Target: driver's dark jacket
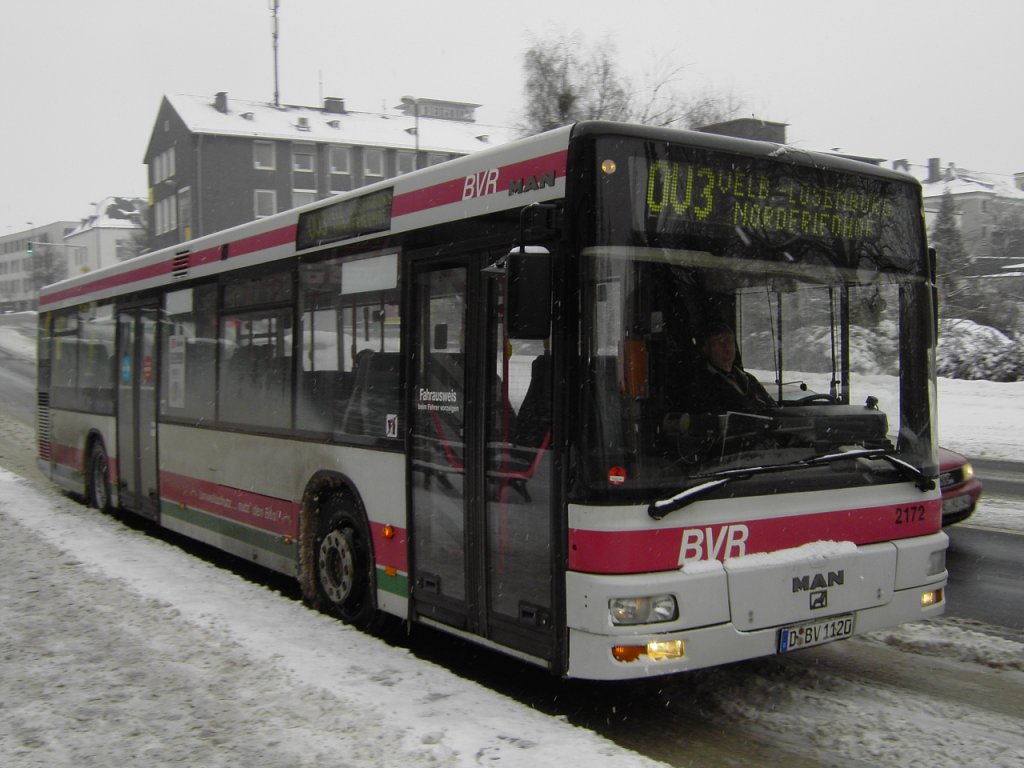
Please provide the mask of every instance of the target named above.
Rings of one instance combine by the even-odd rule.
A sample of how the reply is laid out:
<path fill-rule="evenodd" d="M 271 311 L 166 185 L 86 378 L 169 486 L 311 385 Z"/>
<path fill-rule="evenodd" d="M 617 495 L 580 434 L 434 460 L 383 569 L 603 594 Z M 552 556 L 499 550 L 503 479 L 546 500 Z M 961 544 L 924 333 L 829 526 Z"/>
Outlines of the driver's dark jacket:
<path fill-rule="evenodd" d="M 704 363 L 700 368 L 697 379 L 697 385 L 693 391 L 694 402 L 689 410 L 693 413 L 705 413 L 720 414 L 728 412 L 764 413 L 774 406 L 775 402 L 758 380 L 736 364 L 730 373 L 723 372 L 709 363 Z"/>

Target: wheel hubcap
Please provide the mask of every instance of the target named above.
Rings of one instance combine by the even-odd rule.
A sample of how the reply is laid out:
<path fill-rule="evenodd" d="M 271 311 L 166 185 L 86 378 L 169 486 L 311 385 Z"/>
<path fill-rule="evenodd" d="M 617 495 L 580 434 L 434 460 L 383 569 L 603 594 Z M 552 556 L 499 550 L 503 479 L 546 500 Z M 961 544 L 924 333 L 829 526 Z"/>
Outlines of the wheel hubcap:
<path fill-rule="evenodd" d="M 333 603 L 342 604 L 348 597 L 352 590 L 355 574 L 355 560 L 350 539 L 343 531 L 336 529 L 328 533 L 321 543 L 318 560 L 321 584 L 325 593 Z"/>

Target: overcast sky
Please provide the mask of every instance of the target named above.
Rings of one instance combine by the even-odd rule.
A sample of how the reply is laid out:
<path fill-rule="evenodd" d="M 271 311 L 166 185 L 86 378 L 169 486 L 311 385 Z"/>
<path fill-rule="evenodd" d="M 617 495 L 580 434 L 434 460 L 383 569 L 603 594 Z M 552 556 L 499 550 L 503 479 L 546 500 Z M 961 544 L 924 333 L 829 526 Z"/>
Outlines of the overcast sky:
<path fill-rule="evenodd" d="M 280 94 L 284 103 L 315 105 L 322 95 L 344 97 L 352 110 L 375 111 L 396 105 L 404 95 L 476 102 L 480 122 L 514 126 L 522 100 L 522 55 L 532 39 L 556 32 L 579 32 L 587 41 L 614 40 L 619 67 L 637 80 L 663 62 L 686 67 L 681 90 L 692 95 L 709 90 L 731 92 L 745 101 L 747 114 L 789 124 L 789 142 L 807 148 L 831 148 L 923 164 L 933 156 L 969 169 L 1008 174 L 1024 169 L 1024 101 L 1020 94 L 1024 2 L 1017 0 L 774 0 L 619 0 L 491 2 L 487 0 L 280 0 Z M 3 114 L 0 148 L 0 234 L 56 220 L 75 220 L 91 213 L 91 203 L 110 195 L 147 195 L 143 157 L 162 94 L 184 93 L 272 101 L 274 88 L 269 0 L 26 0 L 4 3 L 0 55 Z"/>

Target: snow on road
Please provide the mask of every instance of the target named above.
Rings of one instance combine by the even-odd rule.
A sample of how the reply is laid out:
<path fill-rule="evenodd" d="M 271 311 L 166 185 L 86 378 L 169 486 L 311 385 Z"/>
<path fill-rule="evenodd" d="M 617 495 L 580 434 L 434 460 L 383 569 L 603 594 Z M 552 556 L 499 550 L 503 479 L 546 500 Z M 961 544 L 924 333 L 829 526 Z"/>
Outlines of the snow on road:
<path fill-rule="evenodd" d="M 57 766 L 171 765 L 271 767 L 315 766 L 645 766 L 656 764 L 618 747 L 588 731 L 542 715 L 270 591 L 217 568 L 58 495 L 36 490 L 25 481 L 0 469 L 0 541 L 6 542 L 0 567 L 0 749 L 6 766 Z"/>
<path fill-rule="evenodd" d="M 229 573 L 64 497 L 0 469 L 0 541 L 8 542 L 0 566 L 0 752 L 12 766 L 203 765 L 260 768 L 324 765 L 355 766 L 643 766 L 656 764 L 559 718 L 548 717 L 306 608 L 300 603 Z M 804 758 L 798 765 L 1016 766 L 1023 765 L 1024 643 L 975 626 L 945 618 L 927 625 L 917 624 L 830 646 L 667 680 L 656 689 L 667 701 L 642 720 L 662 730 L 658 717 L 673 696 L 698 700 L 723 734 L 758 733 Z M 698 758 L 696 765 L 725 764 Z M 608 699 L 622 695 L 609 685 Z"/>

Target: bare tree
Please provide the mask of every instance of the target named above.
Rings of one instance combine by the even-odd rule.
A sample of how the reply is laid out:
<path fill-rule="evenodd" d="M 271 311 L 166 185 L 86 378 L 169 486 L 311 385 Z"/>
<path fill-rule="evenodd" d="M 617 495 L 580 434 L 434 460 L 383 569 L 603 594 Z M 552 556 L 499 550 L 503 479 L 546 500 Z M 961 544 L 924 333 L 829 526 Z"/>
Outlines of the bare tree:
<path fill-rule="evenodd" d="M 37 291 L 44 286 L 48 285 L 68 277 L 68 261 L 65 248 L 44 242 L 35 242 L 32 247 L 30 280 L 33 290 Z"/>
<path fill-rule="evenodd" d="M 724 96 L 708 93 L 689 99 L 682 97 L 679 90 L 685 68 L 662 59 L 636 83 L 621 73 L 617 64 L 615 44 L 607 37 L 592 47 L 584 43 L 578 32 L 534 40 L 524 55 L 524 93 L 526 102 L 522 130 L 526 133 L 537 133 L 584 119 L 598 119 L 633 122 L 662 126 L 698 127 L 734 117 L 741 109 L 741 101 L 731 94 Z"/>

